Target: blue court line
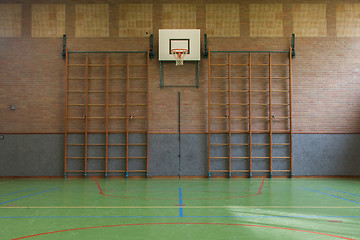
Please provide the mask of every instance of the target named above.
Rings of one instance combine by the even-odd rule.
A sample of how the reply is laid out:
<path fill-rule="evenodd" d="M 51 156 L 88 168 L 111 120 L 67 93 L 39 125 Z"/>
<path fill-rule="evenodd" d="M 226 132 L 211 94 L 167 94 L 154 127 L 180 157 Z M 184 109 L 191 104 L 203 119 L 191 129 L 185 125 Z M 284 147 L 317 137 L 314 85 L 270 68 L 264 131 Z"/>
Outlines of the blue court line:
<path fill-rule="evenodd" d="M 40 192 L 25 196 L 18 198 L 3 202 L 0 202 L 0 205 L 3 204 L 11 202 L 22 199 L 36 195 L 47 192 L 52 191 L 59 188 L 60 187 L 56 187 L 56 188 L 51 189 Z"/>
<path fill-rule="evenodd" d="M 343 193 L 355 196 L 359 196 L 360 198 L 360 195 L 347 192 L 339 190 L 329 188 L 323 187 L 328 190 L 329 190 Z"/>
<path fill-rule="evenodd" d="M 329 196 L 343 200 L 355 203 L 360 204 L 360 202 L 355 201 L 340 197 L 330 194 L 325 193 L 318 191 L 310 189 L 303 187 L 302 188 L 308 191 L 310 191 L 318 193 Z"/>
<path fill-rule="evenodd" d="M 15 216 L 1 217 L 0 215 L 0 219 L 29 219 L 33 218 L 35 219 L 40 218 L 38 219 L 45 218 L 178 218 L 178 216 Z M 263 215 L 259 216 L 184 216 L 187 218 L 360 218 L 360 216 L 272 216 Z"/>
<path fill-rule="evenodd" d="M 180 205 L 184 204 L 182 202 L 182 190 L 180 186 L 179 191 L 179 205 Z M 181 205 L 179 208 L 179 217 L 183 217 L 183 208 Z"/>
<path fill-rule="evenodd" d="M 14 194 L 23 192 L 30 191 L 36 188 L 32 188 L 24 190 L 11 193 L 3 195 L 0 195 L 0 197 L 8 196 Z"/>

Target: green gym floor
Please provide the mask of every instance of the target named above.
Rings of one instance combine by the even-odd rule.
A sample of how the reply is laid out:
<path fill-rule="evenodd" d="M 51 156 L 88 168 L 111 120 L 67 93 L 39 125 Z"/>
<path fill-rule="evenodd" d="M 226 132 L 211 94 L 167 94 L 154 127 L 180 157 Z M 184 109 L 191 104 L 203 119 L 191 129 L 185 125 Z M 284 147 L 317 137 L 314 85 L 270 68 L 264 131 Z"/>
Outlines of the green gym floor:
<path fill-rule="evenodd" d="M 302 239 L 360 239 L 360 179 L 284 179 L 280 178 L 224 179 L 127 179 L 114 179 L 90 178 L 87 179 L 0 179 L 0 239 L 27 239 L 31 240 L 82 239 L 90 240 L 109 239 L 169 239 L 173 240 L 204 239 L 208 240 L 215 239 Z"/>

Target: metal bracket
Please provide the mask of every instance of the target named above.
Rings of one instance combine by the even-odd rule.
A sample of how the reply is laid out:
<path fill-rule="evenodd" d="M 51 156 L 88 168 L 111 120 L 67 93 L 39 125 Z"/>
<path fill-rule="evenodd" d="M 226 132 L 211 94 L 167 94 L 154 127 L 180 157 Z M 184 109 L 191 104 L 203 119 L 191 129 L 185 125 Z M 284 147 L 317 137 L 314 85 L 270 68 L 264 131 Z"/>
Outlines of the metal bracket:
<path fill-rule="evenodd" d="M 295 34 L 292 34 L 291 50 L 292 51 L 291 54 L 292 58 L 296 59 L 294 58 L 296 58 L 295 43 Z"/>
<path fill-rule="evenodd" d="M 63 38 L 63 45 L 62 58 L 65 59 L 66 57 L 66 36 L 64 33 Z"/>
<path fill-rule="evenodd" d="M 154 59 L 155 57 L 155 53 L 153 49 L 153 34 L 151 34 L 150 37 L 149 42 L 150 40 L 149 45 L 149 57 L 150 59 Z"/>
<path fill-rule="evenodd" d="M 204 34 L 204 47 L 203 58 L 207 59 L 208 58 L 208 54 L 207 39 L 207 34 Z"/>

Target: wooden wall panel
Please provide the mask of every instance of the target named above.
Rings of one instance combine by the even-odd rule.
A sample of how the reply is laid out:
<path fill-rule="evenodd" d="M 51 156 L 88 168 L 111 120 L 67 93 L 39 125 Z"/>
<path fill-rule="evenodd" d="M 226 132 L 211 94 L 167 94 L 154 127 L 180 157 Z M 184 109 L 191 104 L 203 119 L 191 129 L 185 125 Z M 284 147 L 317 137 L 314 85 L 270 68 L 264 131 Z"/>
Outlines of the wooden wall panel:
<path fill-rule="evenodd" d="M 32 4 L 32 37 L 61 37 L 65 32 L 65 4 Z"/>
<path fill-rule="evenodd" d="M 20 37 L 21 35 L 21 31 L 22 11 L 22 5 L 20 4 L 0 4 L 0 37 Z"/>
<path fill-rule="evenodd" d="M 153 25 L 152 24 L 153 19 L 152 8 L 152 4 L 120 4 L 119 9 L 119 37 L 142 37 L 149 36 L 152 32 Z"/>
<path fill-rule="evenodd" d="M 283 9 L 282 4 L 249 4 L 250 35 L 252 37 L 283 37 Z"/>
<path fill-rule="evenodd" d="M 240 21 L 239 8 L 239 4 L 206 4 L 206 31 L 208 36 L 229 37 L 240 37 Z"/>
<path fill-rule="evenodd" d="M 327 36 L 326 12 L 326 4 L 293 4 L 293 32 L 299 37 L 323 37 Z"/>
<path fill-rule="evenodd" d="M 360 35 L 360 4 L 338 4 L 336 9 L 337 23 L 336 21 L 337 35 L 339 37 L 359 37 Z"/>
<path fill-rule="evenodd" d="M 162 28 L 165 29 L 195 29 L 196 27 L 196 5 L 194 4 L 163 4 L 162 13 Z"/>
<path fill-rule="evenodd" d="M 109 37 L 109 4 L 76 4 L 76 16 L 75 37 Z"/>

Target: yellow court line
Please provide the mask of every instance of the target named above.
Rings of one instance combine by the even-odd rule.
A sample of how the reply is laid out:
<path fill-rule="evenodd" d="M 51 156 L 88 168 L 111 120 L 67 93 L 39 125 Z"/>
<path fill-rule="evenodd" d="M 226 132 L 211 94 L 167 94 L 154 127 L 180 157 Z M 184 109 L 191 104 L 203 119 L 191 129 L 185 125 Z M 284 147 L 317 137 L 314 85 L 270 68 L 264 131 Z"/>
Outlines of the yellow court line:
<path fill-rule="evenodd" d="M 246 209 L 250 208 L 255 209 L 269 208 L 273 208 L 286 209 L 284 208 L 294 209 L 298 208 L 303 209 L 354 209 L 360 209 L 360 206 L 10 206 L 8 207 L 0 207 L 0 209 L 175 209 L 180 207 L 183 208 L 189 208 L 194 209 L 198 208 L 201 209 L 220 209 L 229 208 Z"/>
<path fill-rule="evenodd" d="M 172 183 L 177 182 L 179 183 L 187 181 L 190 182 L 207 182 L 211 183 L 222 182 L 234 182 L 232 183 L 241 182 L 262 182 L 262 178 L 253 179 L 245 178 L 241 178 L 237 179 L 212 179 L 208 180 L 198 179 L 200 180 L 194 179 L 175 179 L 171 181 L 165 180 L 167 181 L 163 181 L 159 179 L 153 179 L 141 181 L 129 180 L 121 180 L 119 181 L 98 179 L 99 182 L 116 183 L 142 183 L 146 182 L 151 183 L 151 182 L 156 183 L 154 182 L 163 183 Z M 345 179 L 331 179 L 327 180 L 326 178 L 319 180 L 296 179 L 289 179 L 285 180 L 275 179 L 265 178 L 265 181 L 272 182 L 284 182 L 286 183 L 293 182 L 335 182 L 337 183 L 341 181 L 344 182 L 355 182 L 360 183 L 360 181 L 358 182 L 353 180 Z"/>
<path fill-rule="evenodd" d="M 0 184 L 10 183 L 11 182 L 15 182 L 13 181 L 9 181 L 7 182 L 0 182 Z"/>

